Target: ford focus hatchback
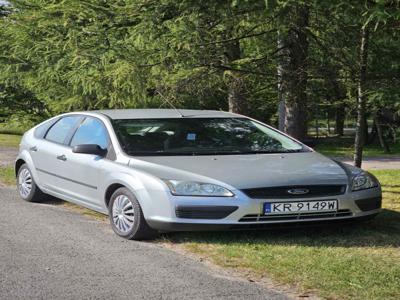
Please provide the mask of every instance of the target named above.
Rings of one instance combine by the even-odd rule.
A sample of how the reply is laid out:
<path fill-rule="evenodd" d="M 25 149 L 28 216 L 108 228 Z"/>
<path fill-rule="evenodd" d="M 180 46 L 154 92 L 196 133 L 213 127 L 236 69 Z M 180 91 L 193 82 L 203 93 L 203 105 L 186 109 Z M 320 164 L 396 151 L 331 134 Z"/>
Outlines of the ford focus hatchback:
<path fill-rule="evenodd" d="M 147 239 L 153 237 L 161 231 L 247 229 L 300 224 L 327 223 L 352 219 L 364 219 L 374 217 L 381 209 L 381 188 L 376 178 L 363 170 L 331 160 L 296 140 L 260 122 L 240 115 L 217 111 L 152 109 L 146 110 L 111 110 L 69 113 L 57 116 L 42 123 L 28 131 L 23 136 L 15 166 L 19 194 L 25 201 L 44 201 L 49 194 L 108 215 L 113 229 L 119 236 L 130 239 Z"/>

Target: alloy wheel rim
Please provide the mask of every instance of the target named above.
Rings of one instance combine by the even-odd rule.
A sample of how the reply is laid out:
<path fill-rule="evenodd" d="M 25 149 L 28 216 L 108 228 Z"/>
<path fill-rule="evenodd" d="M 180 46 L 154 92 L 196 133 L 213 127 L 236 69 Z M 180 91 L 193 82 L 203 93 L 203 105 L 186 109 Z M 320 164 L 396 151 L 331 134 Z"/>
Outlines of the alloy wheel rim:
<path fill-rule="evenodd" d="M 132 202 L 130 201 L 128 197 L 124 195 L 119 195 L 115 200 L 113 204 L 112 213 L 112 219 L 113 223 L 118 230 L 123 233 L 127 233 L 133 228 L 134 222 L 134 210 Z"/>
<path fill-rule="evenodd" d="M 19 188 L 19 192 L 21 197 L 25 199 L 29 196 L 32 190 L 32 177 L 30 171 L 26 168 L 24 168 L 20 173 L 18 178 Z"/>

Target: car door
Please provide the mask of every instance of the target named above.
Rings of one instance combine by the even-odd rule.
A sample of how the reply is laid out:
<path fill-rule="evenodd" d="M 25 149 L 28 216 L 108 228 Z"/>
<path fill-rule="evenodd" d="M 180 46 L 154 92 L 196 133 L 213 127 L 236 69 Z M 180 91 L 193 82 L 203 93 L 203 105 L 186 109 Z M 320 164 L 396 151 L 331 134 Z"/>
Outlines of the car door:
<path fill-rule="evenodd" d="M 65 163 L 63 155 L 69 148 L 67 144 L 72 134 L 83 118 L 77 114 L 60 118 L 53 124 L 35 139 L 35 144 L 30 147 L 30 151 L 34 166 L 37 172 L 37 178 L 35 178 L 41 186 L 47 190 L 58 193 L 63 193 L 65 190 L 63 186 L 64 181 L 63 177 L 66 176 L 64 170 Z"/>
<path fill-rule="evenodd" d="M 64 170 L 65 176 L 69 176 L 71 180 L 64 182 L 70 195 L 79 200 L 84 202 L 88 205 L 95 208 L 101 208 L 102 204 L 103 198 L 99 191 L 101 190 L 100 185 L 108 166 L 110 162 L 107 157 L 103 157 L 98 155 L 77 153 L 72 152 L 73 147 L 78 145 L 95 144 L 99 146 L 103 149 L 108 149 L 110 145 L 110 139 L 106 128 L 101 120 L 97 118 L 88 116 L 81 123 L 72 137 L 69 144 L 70 148 L 65 153 L 66 158 Z"/>

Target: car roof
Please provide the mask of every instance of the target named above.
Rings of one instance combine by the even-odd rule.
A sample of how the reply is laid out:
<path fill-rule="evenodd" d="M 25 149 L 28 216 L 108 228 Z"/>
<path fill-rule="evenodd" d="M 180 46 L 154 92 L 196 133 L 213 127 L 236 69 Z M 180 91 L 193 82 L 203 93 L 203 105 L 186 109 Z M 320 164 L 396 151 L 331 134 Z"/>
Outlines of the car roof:
<path fill-rule="evenodd" d="M 112 119 L 148 119 L 171 118 L 178 118 L 182 117 L 189 118 L 218 118 L 241 117 L 239 115 L 232 113 L 221 111 L 210 110 L 206 110 L 170 109 L 113 109 L 111 110 L 103 110 L 89 111 L 91 112 L 105 115 Z"/>

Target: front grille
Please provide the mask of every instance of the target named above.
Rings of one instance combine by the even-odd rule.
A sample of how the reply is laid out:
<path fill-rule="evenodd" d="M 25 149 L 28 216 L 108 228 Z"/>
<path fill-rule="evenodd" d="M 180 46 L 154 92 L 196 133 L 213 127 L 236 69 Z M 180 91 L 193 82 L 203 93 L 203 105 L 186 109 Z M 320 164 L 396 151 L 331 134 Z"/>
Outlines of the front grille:
<path fill-rule="evenodd" d="M 195 219 L 222 219 L 226 217 L 233 212 L 239 208 L 236 206 L 176 206 L 175 213 L 178 218 Z"/>
<path fill-rule="evenodd" d="M 271 187 L 259 188 L 241 189 L 248 197 L 256 199 L 260 199 L 271 198 L 275 199 L 280 198 L 308 198 L 315 197 L 334 196 L 344 194 L 346 190 L 346 185 L 307 185 L 303 186 L 289 186 Z M 295 195 L 297 194 L 291 194 L 287 191 L 297 189 L 304 190 L 305 188 L 308 192 L 304 194 Z"/>
<path fill-rule="evenodd" d="M 360 209 L 362 211 L 366 211 L 373 210 L 381 208 L 382 202 L 382 197 L 377 197 L 373 198 L 363 199 L 357 200 L 355 201 L 357 205 Z"/>
<path fill-rule="evenodd" d="M 293 214 L 280 214 L 262 215 L 252 214 L 246 215 L 239 220 L 239 222 L 252 222 L 275 221 L 297 220 L 312 219 L 317 219 L 330 218 L 341 217 L 352 216 L 352 211 L 345 209 L 347 210 L 340 210 L 332 212 L 312 212 Z"/>

